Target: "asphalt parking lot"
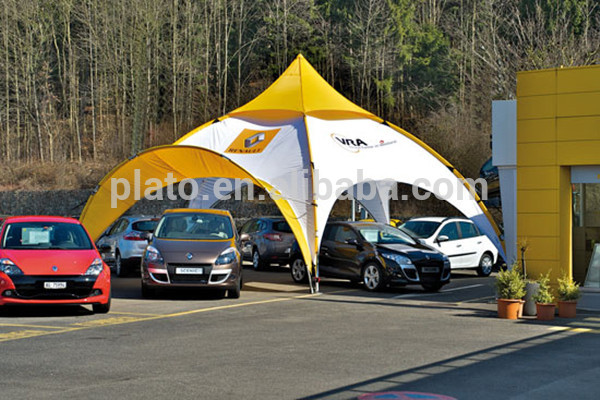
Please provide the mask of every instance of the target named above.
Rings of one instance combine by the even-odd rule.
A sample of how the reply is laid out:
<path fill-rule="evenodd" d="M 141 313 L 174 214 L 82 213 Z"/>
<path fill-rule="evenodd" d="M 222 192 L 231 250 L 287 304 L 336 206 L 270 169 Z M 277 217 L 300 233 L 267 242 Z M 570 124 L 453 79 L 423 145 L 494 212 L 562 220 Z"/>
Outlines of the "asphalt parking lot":
<path fill-rule="evenodd" d="M 453 274 L 452 283 L 433 295 L 417 287 L 396 288 L 369 294 L 356 285 L 341 281 L 323 281 L 321 294 L 311 295 L 306 287 L 293 284 L 286 267 L 257 272 L 245 268 L 245 287 L 239 300 L 221 298 L 217 293 L 171 292 L 155 300 L 141 299 L 138 278 L 113 278 L 113 302 L 110 314 L 94 315 L 86 307 L 46 308 L 7 308 L 0 313 L 0 344 L 2 351 L 0 376 L 3 398 L 105 398 L 308 399 L 352 399 L 366 393 L 389 391 L 412 391 L 441 394 L 461 399 L 536 399 L 559 398 L 596 399 L 600 390 L 600 314 L 580 313 L 577 319 L 544 323 L 529 319 L 510 321 L 496 319 L 492 277 L 479 279 L 473 271 Z"/>

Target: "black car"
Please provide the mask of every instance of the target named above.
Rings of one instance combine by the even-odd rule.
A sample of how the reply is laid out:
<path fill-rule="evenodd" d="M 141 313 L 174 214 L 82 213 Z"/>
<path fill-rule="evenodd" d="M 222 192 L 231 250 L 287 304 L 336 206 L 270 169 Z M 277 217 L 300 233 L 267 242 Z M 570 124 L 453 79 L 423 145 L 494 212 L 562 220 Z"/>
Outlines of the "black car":
<path fill-rule="evenodd" d="M 366 290 L 375 291 L 391 284 L 405 285 L 410 284 L 421 284 L 425 290 L 436 291 L 450 281 L 450 263 L 447 257 L 429 246 L 421 244 L 404 232 L 387 225 L 368 222 L 335 222 L 327 225 L 325 229 L 319 255 L 319 273 L 321 277 L 330 277 L 346 279 L 356 282 L 362 282 Z M 294 282 L 302 282 L 306 280 L 307 274 L 305 264 L 298 250 L 293 253 L 291 272 Z"/>

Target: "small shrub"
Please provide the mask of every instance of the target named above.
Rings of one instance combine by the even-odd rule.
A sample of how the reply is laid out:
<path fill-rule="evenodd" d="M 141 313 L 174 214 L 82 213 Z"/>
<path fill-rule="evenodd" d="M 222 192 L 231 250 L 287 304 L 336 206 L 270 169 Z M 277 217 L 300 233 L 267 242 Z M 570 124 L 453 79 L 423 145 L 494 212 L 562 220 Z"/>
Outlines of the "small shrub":
<path fill-rule="evenodd" d="M 525 296 L 525 282 L 518 266 L 519 265 L 514 264 L 511 269 L 501 270 L 496 277 L 495 285 L 498 296 L 502 299 L 520 299 Z"/>
<path fill-rule="evenodd" d="M 541 275 L 538 280 L 539 288 L 538 292 L 533 296 L 533 300 L 537 303 L 542 303 L 546 304 L 553 303 L 554 299 L 551 291 L 549 274 L 551 273 L 549 271 L 546 275 Z"/>
<path fill-rule="evenodd" d="M 558 293 L 560 301 L 574 301 L 578 299 L 581 295 L 578 283 L 574 282 L 568 274 L 563 277 L 558 279 Z"/>

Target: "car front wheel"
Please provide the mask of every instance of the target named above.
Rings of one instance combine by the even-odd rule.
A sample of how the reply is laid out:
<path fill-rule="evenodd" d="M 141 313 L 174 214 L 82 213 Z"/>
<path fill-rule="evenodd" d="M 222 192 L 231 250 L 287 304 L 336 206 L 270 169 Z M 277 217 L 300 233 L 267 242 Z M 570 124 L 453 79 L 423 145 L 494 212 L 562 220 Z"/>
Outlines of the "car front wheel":
<path fill-rule="evenodd" d="M 295 283 L 303 283 L 307 282 L 307 275 L 308 277 L 306 266 L 302 258 L 297 258 L 292 261 L 290 267 L 291 275 Z"/>
<path fill-rule="evenodd" d="M 362 281 L 365 287 L 369 291 L 376 291 L 382 288 L 383 284 L 383 275 L 381 267 L 375 263 L 371 262 L 363 267 L 362 276 Z"/>
<path fill-rule="evenodd" d="M 241 293 L 242 284 L 242 280 L 241 277 L 238 281 L 237 285 L 232 289 L 228 289 L 227 292 L 227 297 L 231 299 L 237 299 L 240 297 Z"/>
<path fill-rule="evenodd" d="M 492 271 L 493 265 L 493 259 L 491 255 L 492 254 L 486 253 L 484 254 L 483 254 L 480 260 L 479 265 L 477 269 L 477 272 L 479 276 L 486 277 L 490 275 Z"/>

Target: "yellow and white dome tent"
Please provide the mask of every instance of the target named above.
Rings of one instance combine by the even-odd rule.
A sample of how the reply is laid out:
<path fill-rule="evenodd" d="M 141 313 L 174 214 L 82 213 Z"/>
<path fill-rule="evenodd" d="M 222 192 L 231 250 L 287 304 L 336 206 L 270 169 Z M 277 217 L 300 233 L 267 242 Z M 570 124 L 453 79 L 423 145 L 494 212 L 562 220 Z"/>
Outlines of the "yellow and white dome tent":
<path fill-rule="evenodd" d="M 443 197 L 479 227 L 498 248 L 500 254 L 504 255 L 495 223 L 478 197 L 467 187 L 458 171 L 431 148 L 412 135 L 349 101 L 326 82 L 303 56 L 299 55 L 276 81 L 260 95 L 245 105 L 192 131 L 173 144 L 149 149 L 119 165 L 104 178 L 88 201 L 80 219 L 94 238 L 98 238 L 107 227 L 135 203 L 146 190 L 155 191 L 167 185 L 164 180 L 171 172 L 175 181 L 201 178 L 204 190 L 211 189 L 217 178 L 244 179 L 267 190 L 291 227 L 307 264 L 318 277 L 318 251 L 322 234 L 333 205 L 342 191 L 368 193 L 365 183 L 372 183 L 375 190 L 372 196 L 360 201 L 378 222 L 389 222 L 389 192 L 395 182 L 411 184 Z M 128 197 L 122 196 L 115 202 L 111 192 L 112 178 L 139 184 L 139 191 L 131 190 Z M 449 194 L 446 187 L 430 185 L 437 180 L 453 183 L 453 192 Z M 321 193 L 319 185 L 329 186 L 330 193 Z"/>

